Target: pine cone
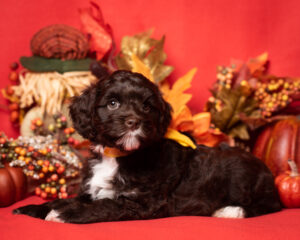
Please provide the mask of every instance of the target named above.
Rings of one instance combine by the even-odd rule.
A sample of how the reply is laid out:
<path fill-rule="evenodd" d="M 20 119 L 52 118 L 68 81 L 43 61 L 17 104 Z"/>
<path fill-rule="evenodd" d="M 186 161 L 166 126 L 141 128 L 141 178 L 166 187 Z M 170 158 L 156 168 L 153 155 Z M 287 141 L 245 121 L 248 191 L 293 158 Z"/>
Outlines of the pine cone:
<path fill-rule="evenodd" d="M 31 50 L 33 54 L 39 56 L 47 58 L 57 58 L 65 60 L 74 59 L 81 59 L 85 58 L 89 50 L 89 46 L 88 41 L 84 34 L 78 30 L 70 26 L 65 25 L 61 24 L 55 24 L 43 28 L 34 35 L 31 41 Z"/>

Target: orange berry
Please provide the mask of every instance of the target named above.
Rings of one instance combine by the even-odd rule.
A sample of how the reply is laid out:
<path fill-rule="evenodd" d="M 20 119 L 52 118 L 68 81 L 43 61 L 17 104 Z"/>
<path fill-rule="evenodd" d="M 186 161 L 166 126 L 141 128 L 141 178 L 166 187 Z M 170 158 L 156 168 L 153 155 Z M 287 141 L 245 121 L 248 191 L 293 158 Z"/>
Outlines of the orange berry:
<path fill-rule="evenodd" d="M 42 126 L 43 123 L 42 120 L 38 119 L 37 120 L 35 123 L 36 126 Z"/>
<path fill-rule="evenodd" d="M 62 177 L 59 181 L 60 186 L 61 185 L 64 185 L 66 182 L 67 181 L 63 178 Z"/>
<path fill-rule="evenodd" d="M 15 152 L 19 154 L 21 150 L 21 147 L 16 147 L 15 150 Z"/>
<path fill-rule="evenodd" d="M 19 153 L 19 154 L 23 156 L 26 155 L 27 152 L 26 149 L 21 149 Z"/>
<path fill-rule="evenodd" d="M 42 166 L 44 161 L 42 160 L 38 160 L 37 163 L 39 166 Z"/>
<path fill-rule="evenodd" d="M 48 169 L 50 172 L 53 172 L 55 169 L 53 165 L 50 165 Z"/>
<path fill-rule="evenodd" d="M 48 193 L 52 190 L 51 189 L 48 185 L 45 189 L 45 192 Z"/>
<path fill-rule="evenodd" d="M 51 191 L 52 196 L 53 195 L 57 193 L 57 189 L 54 187 L 52 187 L 50 193 Z"/>
<path fill-rule="evenodd" d="M 45 166 L 42 168 L 42 172 L 47 173 L 48 172 L 48 168 L 49 167 Z"/>
<path fill-rule="evenodd" d="M 31 162 L 31 158 L 30 157 L 26 157 L 25 160 L 25 162 L 27 165 Z"/>

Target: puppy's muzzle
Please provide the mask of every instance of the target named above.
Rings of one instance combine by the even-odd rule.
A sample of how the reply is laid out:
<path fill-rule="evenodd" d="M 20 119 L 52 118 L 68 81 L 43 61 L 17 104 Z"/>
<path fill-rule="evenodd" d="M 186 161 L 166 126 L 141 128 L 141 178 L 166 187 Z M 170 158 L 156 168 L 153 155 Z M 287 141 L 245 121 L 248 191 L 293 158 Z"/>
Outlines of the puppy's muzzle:
<path fill-rule="evenodd" d="M 128 129 L 133 130 L 135 130 L 139 128 L 141 124 L 141 120 L 136 117 L 131 116 L 125 119 L 125 125 Z"/>

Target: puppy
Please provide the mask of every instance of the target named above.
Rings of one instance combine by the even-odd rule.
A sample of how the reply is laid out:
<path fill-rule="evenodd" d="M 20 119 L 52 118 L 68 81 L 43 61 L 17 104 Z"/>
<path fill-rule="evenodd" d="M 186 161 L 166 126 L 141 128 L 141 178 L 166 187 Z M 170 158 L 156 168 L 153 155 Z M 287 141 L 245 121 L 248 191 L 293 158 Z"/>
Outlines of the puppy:
<path fill-rule="evenodd" d="M 70 108 L 70 113 L 76 130 L 84 137 L 95 143 L 99 156 L 88 161 L 79 194 L 74 199 L 61 199 L 39 205 L 30 205 L 13 210 L 15 214 L 23 214 L 52 221 L 75 223 L 85 223 L 128 220 L 149 219 L 176 216 L 208 216 L 238 218 L 252 217 L 279 211 L 281 206 L 271 173 L 261 161 L 250 154 L 238 148 L 232 148 L 224 145 L 214 148 L 199 146 L 195 149 L 184 147 L 175 141 L 163 138 L 171 121 L 171 107 L 163 98 L 157 86 L 140 74 L 123 71 L 118 71 L 85 90 L 81 96 L 75 97 Z M 108 148 L 119 149 L 120 155 L 116 156 L 107 155 L 104 150 Z"/>

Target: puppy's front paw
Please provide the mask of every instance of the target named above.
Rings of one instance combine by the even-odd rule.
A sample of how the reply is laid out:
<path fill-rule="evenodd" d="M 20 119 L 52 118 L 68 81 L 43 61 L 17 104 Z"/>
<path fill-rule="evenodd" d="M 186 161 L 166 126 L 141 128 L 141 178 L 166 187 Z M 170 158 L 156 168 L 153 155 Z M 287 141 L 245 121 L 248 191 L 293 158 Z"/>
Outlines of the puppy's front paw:
<path fill-rule="evenodd" d="M 64 221 L 59 218 L 59 213 L 55 210 L 51 210 L 48 214 L 45 219 L 47 221 L 59 222 L 63 223 Z"/>

